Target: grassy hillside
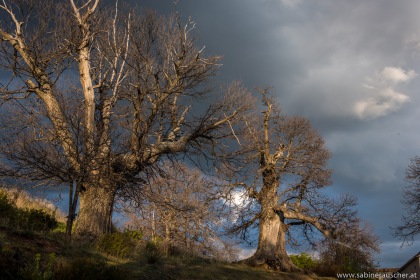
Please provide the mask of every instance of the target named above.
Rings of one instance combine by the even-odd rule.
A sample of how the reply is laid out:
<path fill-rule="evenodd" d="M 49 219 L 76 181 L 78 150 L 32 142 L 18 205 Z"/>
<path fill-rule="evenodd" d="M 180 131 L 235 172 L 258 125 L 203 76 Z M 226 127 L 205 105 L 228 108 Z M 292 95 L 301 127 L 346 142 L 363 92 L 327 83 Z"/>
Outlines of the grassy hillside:
<path fill-rule="evenodd" d="M 15 279 L 19 277 L 23 279 L 143 279 L 155 280 L 174 279 L 237 279 L 248 280 L 260 279 L 264 280 L 279 279 L 299 279 L 303 280 L 312 279 L 328 279 L 319 277 L 270 271 L 266 270 L 253 268 L 240 264 L 225 263 L 184 255 L 163 257 L 155 262 L 150 262 L 146 254 L 140 254 L 134 258 L 128 259 L 118 258 L 103 254 L 90 246 L 75 244 L 69 247 L 62 241 L 56 238 L 34 233 L 31 234 L 13 231 L 1 228 L 0 233 L 1 252 L 0 261 L 0 279 Z M 38 255 L 40 259 L 38 267 L 36 261 Z M 51 257 L 54 253 L 54 260 L 50 262 Z"/>
<path fill-rule="evenodd" d="M 135 237 L 132 232 L 126 233 L 115 233 L 94 244 L 75 240 L 70 244 L 65 240 L 62 221 L 55 224 L 51 223 L 50 227 L 40 227 L 39 224 L 57 214 L 48 202 L 46 208 L 40 207 L 41 202 L 33 203 L 38 208 L 32 211 L 27 206 L 33 204 L 29 202 L 25 203 L 25 207 L 18 207 L 16 203 L 16 191 L 12 197 L 5 189 L 0 189 L 0 279 L 30 279 L 43 280 L 58 279 L 62 280 L 69 279 L 99 279 L 103 280 L 134 279 L 162 280 L 167 279 L 253 279 L 299 279 L 303 280 L 312 279 L 328 279 L 312 276 L 277 272 L 254 268 L 239 264 L 226 263 L 192 256 L 188 254 L 179 252 L 175 255 L 166 257 L 155 247 Z"/>
<path fill-rule="evenodd" d="M 133 279 L 149 279 L 153 280 L 164 279 L 204 279 L 208 280 L 213 279 L 232 279 L 251 280 L 260 279 L 264 280 L 279 279 L 289 279 L 287 280 L 298 279 L 304 280 L 311 279 L 328 279 L 320 277 L 303 275 L 292 273 L 287 273 L 271 271 L 249 267 L 242 264 L 237 264 L 216 262 L 190 257 L 181 257 L 180 256 L 167 258 L 160 264 L 156 264 L 152 265 L 138 262 L 127 263 L 125 267 L 131 272 L 134 277 Z"/>

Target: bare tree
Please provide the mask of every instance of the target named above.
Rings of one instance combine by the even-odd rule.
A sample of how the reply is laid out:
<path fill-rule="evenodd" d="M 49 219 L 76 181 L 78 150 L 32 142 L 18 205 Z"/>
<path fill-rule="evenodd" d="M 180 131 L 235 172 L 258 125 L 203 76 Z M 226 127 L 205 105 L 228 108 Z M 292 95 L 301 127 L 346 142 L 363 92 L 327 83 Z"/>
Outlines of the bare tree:
<path fill-rule="evenodd" d="M 209 159 L 221 140 L 232 136 L 232 130 L 243 112 L 250 108 L 246 90 L 236 83 L 226 88 L 214 104 L 207 107 L 202 105 L 202 101 L 211 93 L 206 83 L 215 72 L 220 56 L 204 57 L 203 48 L 197 48 L 191 33 L 195 26 L 193 22 L 182 24 L 178 17 L 163 18 L 150 14 L 140 16 L 128 13 L 122 15 L 118 8 L 99 9 L 99 0 L 76 1 L 72 0 L 39 4 L 36 0 L 14 1 L 0 1 L 0 64 L 10 75 L 10 81 L 2 84 L 1 95 L 4 101 L 15 100 L 22 107 L 25 114 L 44 111 L 43 119 L 36 124 L 30 123 L 23 127 L 22 133 L 32 126 L 41 137 L 29 138 L 46 152 L 44 159 L 50 169 L 46 170 L 35 161 L 20 161 L 3 153 L 8 170 L 20 171 L 23 163 L 26 169 L 38 174 L 51 174 L 51 168 L 64 167 L 68 175 L 62 181 L 73 179 L 78 182 L 80 206 L 76 227 L 77 234 L 99 235 L 110 230 L 112 209 L 116 192 L 128 185 L 141 184 L 141 174 L 149 166 L 170 155 L 183 154 L 196 161 L 203 157 Z M 195 109 L 197 104 L 202 108 L 202 114 Z M 68 107 L 76 108 L 75 117 Z M 53 153 L 50 148 L 52 141 L 56 147 Z M 38 176 L 26 176 L 34 181 Z M 72 101 L 76 106 L 68 106 Z"/>
<path fill-rule="evenodd" d="M 420 234 L 420 157 L 416 156 L 418 157 L 413 158 L 407 168 L 405 174 L 405 180 L 410 184 L 405 187 L 403 194 L 403 198 L 401 202 L 403 203 L 406 213 L 402 218 L 402 225 L 393 228 L 394 232 L 394 235 L 402 239 L 404 244 L 406 243 L 410 244 L 414 241 L 414 237 Z"/>
<path fill-rule="evenodd" d="M 296 243 L 301 239 L 306 237 L 311 243 L 314 232 L 318 232 L 329 238 L 333 237 L 338 226 L 350 225 L 355 217 L 355 212 L 349 208 L 355 204 L 355 200 L 348 196 L 344 196 L 339 200 L 332 200 L 322 194 L 321 190 L 330 183 L 331 170 L 327 169 L 327 162 L 330 156 L 322 138 L 311 125 L 309 121 L 301 117 L 288 117 L 281 114 L 279 107 L 268 95 L 268 89 L 261 89 L 262 100 L 265 107 L 262 118 L 258 119 L 256 113 L 253 119 L 247 121 L 248 136 L 248 144 L 243 140 L 243 147 L 250 155 L 248 159 L 248 168 L 243 169 L 243 173 L 256 174 L 253 184 L 251 179 L 235 182 L 235 186 L 244 190 L 246 195 L 244 199 L 249 202 L 247 207 L 242 207 L 235 224 L 232 228 L 232 232 L 245 234 L 250 227 L 257 225 L 259 233 L 258 246 L 254 255 L 244 262 L 253 265 L 267 265 L 273 269 L 288 271 L 299 270 L 291 261 L 286 251 L 286 240 Z M 292 234 L 296 228 L 300 231 L 299 238 L 293 238 Z"/>
<path fill-rule="evenodd" d="M 129 195 L 131 201 L 128 205 L 127 211 L 132 213 L 130 223 L 139 228 L 151 239 L 159 237 L 167 254 L 172 250 L 179 250 L 201 256 L 227 260 L 232 260 L 236 259 L 234 247 L 221 237 L 223 229 L 223 222 L 227 217 L 223 209 L 223 204 L 220 199 L 221 193 L 217 185 L 217 181 L 203 174 L 197 169 L 193 169 L 177 163 L 165 163 L 162 167 L 160 176 L 154 176 L 147 188 L 143 188 L 139 196 Z M 138 188 L 133 190 L 138 193 Z M 138 197 L 140 199 L 132 199 Z"/>

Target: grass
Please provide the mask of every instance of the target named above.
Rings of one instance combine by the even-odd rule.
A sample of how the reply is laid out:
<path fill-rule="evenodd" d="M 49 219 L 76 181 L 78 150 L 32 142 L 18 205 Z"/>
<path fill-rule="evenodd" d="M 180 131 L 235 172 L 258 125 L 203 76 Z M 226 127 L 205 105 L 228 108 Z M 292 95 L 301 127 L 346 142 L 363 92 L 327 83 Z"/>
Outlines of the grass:
<path fill-rule="evenodd" d="M 66 244 L 62 238 L 53 234 L 49 236 L 44 234 L 28 233 L 0 228 L 0 242 L 1 246 L 0 263 L 0 279 L 15 279 L 14 275 L 20 275 L 23 269 L 33 266 L 36 254 L 41 256 L 41 272 L 46 271 L 49 256 L 53 253 L 55 254 L 55 270 L 59 272 L 55 279 L 123 279 L 174 280 L 178 279 L 189 280 L 231 279 L 252 280 L 256 279 L 267 280 L 282 279 L 286 280 L 333 279 L 314 276 L 280 272 L 250 267 L 243 264 L 222 262 L 191 256 L 183 255 L 164 257 L 153 263 L 149 263 L 147 254 L 141 250 L 138 254 L 130 259 L 124 259 L 110 256 L 96 250 L 94 246 L 78 245 L 77 243 L 70 245 Z M 8 278 L 7 274 L 14 276 Z M 68 278 L 61 276 L 66 274 Z M 111 278 L 105 278 L 106 274 Z"/>
<path fill-rule="evenodd" d="M 192 257 L 175 256 L 166 258 L 159 264 L 146 264 L 140 261 L 136 262 L 129 262 L 122 266 L 130 271 L 135 279 L 165 280 L 180 279 L 185 279 L 210 280 L 214 279 L 227 280 L 231 279 L 252 280 L 256 279 L 267 280 L 281 279 L 288 280 L 329 279 L 320 277 L 304 275 L 293 273 L 288 273 L 273 271 L 250 267 L 243 264 L 233 263 L 227 263 Z"/>

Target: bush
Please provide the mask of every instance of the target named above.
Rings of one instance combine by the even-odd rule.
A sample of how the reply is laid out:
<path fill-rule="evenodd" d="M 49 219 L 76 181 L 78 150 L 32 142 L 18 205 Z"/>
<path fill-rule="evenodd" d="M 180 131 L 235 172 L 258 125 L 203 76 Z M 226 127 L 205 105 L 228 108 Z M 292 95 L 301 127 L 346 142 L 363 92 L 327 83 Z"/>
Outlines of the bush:
<path fill-rule="evenodd" d="M 311 256 L 306 253 L 302 253 L 298 255 L 291 255 L 290 257 L 293 263 L 298 267 L 305 270 L 314 270 L 317 266 L 318 264 L 316 260 L 313 260 Z"/>
<path fill-rule="evenodd" d="M 57 222 L 57 225 L 54 227 L 53 232 L 56 233 L 66 233 L 66 223 L 61 222 Z"/>
<path fill-rule="evenodd" d="M 96 244 L 97 249 L 102 252 L 109 255 L 121 258 L 127 258 L 133 256 L 136 250 L 137 241 L 142 238 L 131 231 L 127 231 L 123 233 L 118 232 L 106 234 L 99 239 Z"/>
<path fill-rule="evenodd" d="M 9 225 L 9 223 L 15 219 L 16 215 L 16 209 L 13 204 L 8 197 L 8 196 L 6 192 L 0 189 L 0 221 L 1 225 L 5 226 Z"/>
<path fill-rule="evenodd" d="M 124 229 L 124 234 L 128 236 L 134 240 L 142 240 L 143 236 L 143 233 L 141 231 L 137 230 Z"/>
<path fill-rule="evenodd" d="M 31 231 L 47 231 L 52 230 L 58 225 L 57 221 L 55 217 L 55 212 L 51 212 L 51 210 L 46 208 L 45 209 L 35 208 L 18 208 L 15 203 L 12 196 L 13 193 L 7 191 L 7 190 L 0 188 L 0 219 L 1 225 L 14 228 Z"/>
<path fill-rule="evenodd" d="M 159 263 L 164 255 L 163 252 L 162 246 L 160 246 L 160 243 L 158 239 L 156 238 L 155 238 L 146 243 L 145 252 L 147 263 L 152 264 Z"/>
<path fill-rule="evenodd" d="M 35 260 L 34 264 L 28 266 L 23 269 L 21 273 L 21 278 L 27 280 L 50 280 L 55 279 L 54 275 L 55 253 L 50 253 L 48 261 L 45 266 L 41 264 L 41 253 L 40 255 L 39 253 L 35 255 Z"/>
<path fill-rule="evenodd" d="M 58 223 L 54 216 L 55 215 L 50 214 L 43 210 L 33 209 L 19 209 L 17 213 L 17 219 L 18 227 L 22 229 L 34 231 L 48 231 L 52 230 L 56 227 Z"/>
<path fill-rule="evenodd" d="M 42 210 L 47 213 L 55 217 L 55 219 L 61 222 L 66 222 L 65 215 L 59 210 L 55 207 L 53 203 L 47 200 L 31 196 L 28 192 L 15 187 L 3 187 L 3 185 L 0 185 L 0 196 L 4 196 L 8 201 L 13 206 L 18 209 L 33 209 Z"/>

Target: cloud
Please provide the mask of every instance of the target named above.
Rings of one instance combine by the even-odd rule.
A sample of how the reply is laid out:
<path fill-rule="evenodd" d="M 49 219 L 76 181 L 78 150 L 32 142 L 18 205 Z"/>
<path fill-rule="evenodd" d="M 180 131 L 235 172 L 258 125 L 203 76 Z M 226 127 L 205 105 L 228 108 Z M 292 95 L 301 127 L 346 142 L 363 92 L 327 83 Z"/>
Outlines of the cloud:
<path fill-rule="evenodd" d="M 281 0 L 282 4 L 288 7 L 293 8 L 300 4 L 301 0 Z"/>
<path fill-rule="evenodd" d="M 399 110 L 403 104 L 411 100 L 406 94 L 396 91 L 395 88 L 398 84 L 410 81 L 418 74 L 413 70 L 407 70 L 397 67 L 386 67 L 379 73 L 378 73 L 373 77 L 366 78 L 366 82 L 362 87 L 370 91 L 371 96 L 363 99 L 356 102 L 353 108 L 353 112 L 361 119 L 373 119 L 384 116 L 388 114 Z"/>
<path fill-rule="evenodd" d="M 241 260 L 246 259 L 250 257 L 255 253 L 256 249 L 257 248 L 239 248 L 238 259 Z"/>
<path fill-rule="evenodd" d="M 369 89 L 374 89 L 387 87 L 391 86 L 395 86 L 401 83 L 410 81 L 418 75 L 414 70 L 410 69 L 411 70 L 405 70 L 401 68 L 397 67 L 385 67 L 380 73 L 376 73 L 373 77 L 368 77 L 365 79 L 366 81 L 363 87 Z"/>
<path fill-rule="evenodd" d="M 386 79 L 395 83 L 406 82 L 410 80 L 416 76 L 416 74 L 414 70 L 410 70 L 406 71 L 400 68 L 390 67 L 385 67 L 381 73 L 382 77 Z"/>
<path fill-rule="evenodd" d="M 357 102 L 354 107 L 354 111 L 360 119 L 372 119 L 384 116 L 392 112 L 398 111 L 402 106 L 402 105 L 410 100 L 408 96 L 402 93 L 397 92 L 391 88 L 387 88 L 382 90 L 376 95 L 362 100 Z"/>
<path fill-rule="evenodd" d="M 249 203 L 249 201 L 250 201 L 246 191 L 244 190 L 236 190 L 232 192 L 230 200 L 236 207 L 243 207 Z"/>
<path fill-rule="evenodd" d="M 239 218 L 241 212 L 245 209 L 249 208 L 252 201 L 247 194 L 248 193 L 244 190 L 235 190 L 230 193 L 230 197 L 226 200 L 222 198 L 223 202 L 229 203 L 231 208 L 230 221 L 232 223 L 236 223 Z"/>

